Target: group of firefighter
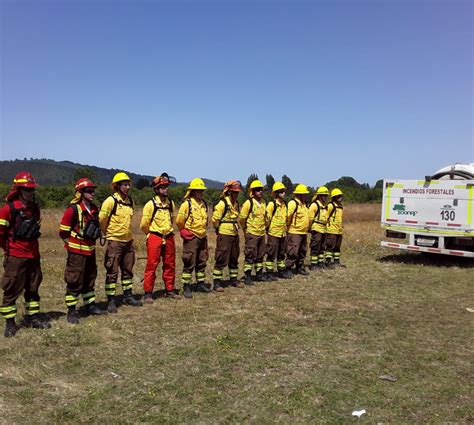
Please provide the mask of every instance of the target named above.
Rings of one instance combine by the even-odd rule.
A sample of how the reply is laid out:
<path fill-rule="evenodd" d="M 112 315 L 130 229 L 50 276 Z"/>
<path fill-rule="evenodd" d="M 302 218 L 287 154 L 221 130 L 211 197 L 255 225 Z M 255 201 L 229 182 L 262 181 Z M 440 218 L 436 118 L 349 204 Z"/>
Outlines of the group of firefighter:
<path fill-rule="evenodd" d="M 243 288 L 256 282 L 291 278 L 295 274 L 308 275 L 305 265 L 308 233 L 310 237 L 310 271 L 340 266 L 340 254 L 343 216 L 342 191 L 336 188 L 330 192 L 325 186 L 319 187 L 308 205 L 309 189 L 303 184 L 296 185 L 291 201 L 285 201 L 286 188 L 282 182 L 275 182 L 271 192 L 272 200 L 266 203 L 263 197 L 264 185 L 259 179 L 251 182 L 248 189 L 248 199 L 240 206 L 238 198 L 242 188 L 239 181 L 233 180 L 226 182 L 219 201 L 213 208 L 211 221 L 217 235 L 212 285 L 205 282 L 205 271 L 209 258 L 207 231 L 210 213 L 208 205 L 204 200 L 205 184 L 201 178 L 194 178 L 189 185 L 183 201 L 178 210 L 168 195 L 170 179 L 166 172 L 151 181 L 155 196 L 144 205 L 140 228 L 146 234 L 147 259 L 143 280 L 144 294 L 143 301 L 132 294 L 133 274 L 135 251 L 132 229 L 132 221 L 135 206 L 130 194 L 131 180 L 125 172 L 119 172 L 113 178 L 111 186 L 113 193 L 106 198 L 99 209 L 94 203 L 94 193 L 97 186 L 88 178 L 82 178 L 76 182 L 74 196 L 64 213 L 59 228 L 59 235 L 64 242 L 67 253 L 65 272 L 67 321 L 72 324 L 79 323 L 78 304 L 81 296 L 87 315 L 99 315 L 117 312 L 117 290 L 119 275 L 123 293 L 122 304 L 133 306 L 154 303 L 154 288 L 157 266 L 162 261 L 162 275 L 166 296 L 177 299 L 182 297 L 175 286 L 176 253 L 174 229 L 175 223 L 183 241 L 182 256 L 183 268 L 181 278 L 184 298 L 192 298 L 194 292 L 224 292 L 227 287 Z M 15 321 L 17 313 L 16 299 L 23 293 L 25 300 L 25 314 L 23 325 L 43 329 L 51 327 L 48 318 L 40 314 L 40 298 L 38 290 L 42 280 L 38 239 L 40 235 L 40 210 L 35 200 L 36 181 L 29 172 L 21 172 L 14 177 L 12 189 L 7 196 L 5 205 L 0 209 L 0 246 L 4 249 L 3 300 L 0 311 L 6 322 L 4 337 L 14 336 L 19 328 Z M 95 301 L 95 284 L 97 273 L 95 249 L 97 239 L 103 237 L 107 240 L 104 261 L 106 271 L 105 288 L 107 299 L 107 310 L 99 308 Z M 238 266 L 240 251 L 239 229 L 243 230 L 245 241 L 244 278 L 238 279 Z M 228 279 L 223 278 L 227 269 Z"/>

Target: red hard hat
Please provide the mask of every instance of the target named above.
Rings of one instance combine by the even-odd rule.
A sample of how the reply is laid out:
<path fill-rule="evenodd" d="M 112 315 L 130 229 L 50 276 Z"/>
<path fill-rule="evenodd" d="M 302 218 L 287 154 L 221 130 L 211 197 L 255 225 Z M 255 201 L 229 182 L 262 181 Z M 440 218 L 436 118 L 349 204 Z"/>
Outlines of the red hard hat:
<path fill-rule="evenodd" d="M 153 179 L 152 184 L 152 188 L 155 188 L 159 186 L 168 186 L 170 183 L 169 179 L 165 176 L 161 175 L 163 176 L 158 176 Z"/>
<path fill-rule="evenodd" d="M 75 185 L 75 191 L 79 191 L 86 188 L 96 188 L 97 186 L 88 178 L 82 178 L 78 180 Z"/>
<path fill-rule="evenodd" d="M 20 172 L 14 177 L 13 182 L 13 186 L 17 188 L 21 187 L 30 188 L 35 188 L 39 186 L 31 174 L 27 172 Z"/>
<path fill-rule="evenodd" d="M 232 191 L 239 192 L 242 190 L 240 181 L 235 180 L 231 180 L 227 182 L 226 182 L 224 186 L 224 191 Z"/>

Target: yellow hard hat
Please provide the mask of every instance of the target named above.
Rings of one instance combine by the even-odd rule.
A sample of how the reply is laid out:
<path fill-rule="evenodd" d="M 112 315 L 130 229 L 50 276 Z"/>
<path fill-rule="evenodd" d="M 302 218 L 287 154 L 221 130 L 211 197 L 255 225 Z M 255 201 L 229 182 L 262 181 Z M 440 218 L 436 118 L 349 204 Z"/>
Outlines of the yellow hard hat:
<path fill-rule="evenodd" d="M 129 176 L 124 172 L 119 172 L 115 174 L 112 180 L 112 184 L 115 184 L 124 181 L 129 181 L 131 180 Z"/>
<path fill-rule="evenodd" d="M 343 195 L 343 193 L 340 189 L 336 188 L 331 191 L 331 198 L 333 198 L 340 195 Z"/>
<path fill-rule="evenodd" d="M 273 185 L 272 189 L 272 193 L 274 193 L 280 190 L 285 189 L 286 189 L 286 186 L 281 182 L 275 182 Z"/>
<path fill-rule="evenodd" d="M 191 194 L 191 191 L 194 190 L 202 190 L 202 191 L 207 189 L 204 182 L 201 178 L 194 178 L 190 183 L 187 189 L 187 191 L 184 197 L 186 199 L 188 199 Z"/>
<path fill-rule="evenodd" d="M 259 188 L 263 188 L 264 187 L 263 183 L 259 180 L 256 180 L 252 181 L 249 188 L 252 190 L 253 189 Z"/>
<path fill-rule="evenodd" d="M 329 195 L 329 190 L 326 186 L 322 186 L 318 188 L 316 192 L 316 195 Z"/>
<path fill-rule="evenodd" d="M 250 197 L 253 197 L 253 190 L 258 188 L 262 188 L 262 190 L 264 186 L 263 183 L 259 180 L 255 180 L 253 181 L 252 181 L 249 187 L 248 193 Z"/>
<path fill-rule="evenodd" d="M 188 190 L 206 190 L 207 188 L 205 185 L 204 181 L 200 178 L 194 178 L 190 183 L 188 187 Z"/>
<path fill-rule="evenodd" d="M 299 195 L 309 194 L 310 193 L 306 185 L 302 184 L 298 184 L 295 189 L 293 193 Z"/>

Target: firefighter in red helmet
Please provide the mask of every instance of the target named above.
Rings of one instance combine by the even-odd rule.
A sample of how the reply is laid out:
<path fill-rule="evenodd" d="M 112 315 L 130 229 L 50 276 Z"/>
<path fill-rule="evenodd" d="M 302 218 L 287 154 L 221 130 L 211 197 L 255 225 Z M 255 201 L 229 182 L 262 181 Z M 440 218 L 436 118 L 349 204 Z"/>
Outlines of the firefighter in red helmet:
<path fill-rule="evenodd" d="M 15 336 L 17 329 L 15 318 L 17 313 L 16 300 L 24 292 L 25 304 L 25 324 L 30 327 L 44 329 L 51 327 L 50 323 L 39 316 L 40 310 L 40 298 L 38 290 L 42 280 L 42 274 L 40 262 L 39 244 L 38 240 L 40 236 L 40 209 L 35 200 L 35 190 L 38 185 L 32 175 L 27 172 L 20 172 L 14 177 L 12 189 L 6 198 L 6 203 L 0 210 L 0 245 L 4 251 L 4 272 L 2 280 L 3 300 L 0 309 L 1 314 L 6 320 L 6 325 L 4 333 L 4 337 Z"/>
<path fill-rule="evenodd" d="M 66 284 L 66 291 L 65 300 L 67 308 L 67 321 L 72 324 L 77 324 L 79 320 L 76 308 L 81 294 L 88 315 L 106 314 L 107 312 L 98 308 L 95 303 L 95 293 L 94 289 L 97 272 L 95 249 L 96 240 L 100 237 L 100 228 L 98 216 L 98 208 L 93 202 L 96 186 L 89 178 L 80 178 L 75 185 L 75 195 L 65 211 L 60 224 L 59 236 L 64 240 L 67 253 L 67 259 L 64 277 Z"/>

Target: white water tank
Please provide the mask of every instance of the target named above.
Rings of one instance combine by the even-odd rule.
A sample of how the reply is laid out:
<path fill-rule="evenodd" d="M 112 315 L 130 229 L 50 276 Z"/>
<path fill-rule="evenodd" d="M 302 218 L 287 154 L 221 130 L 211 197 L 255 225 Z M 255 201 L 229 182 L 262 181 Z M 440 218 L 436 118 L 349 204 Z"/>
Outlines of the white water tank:
<path fill-rule="evenodd" d="M 447 180 L 453 180 L 474 179 L 474 163 L 468 164 L 462 164 L 456 163 L 458 164 L 446 166 L 442 168 L 436 172 L 431 176 L 432 179 Z"/>

